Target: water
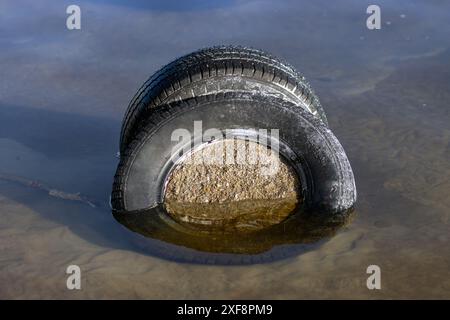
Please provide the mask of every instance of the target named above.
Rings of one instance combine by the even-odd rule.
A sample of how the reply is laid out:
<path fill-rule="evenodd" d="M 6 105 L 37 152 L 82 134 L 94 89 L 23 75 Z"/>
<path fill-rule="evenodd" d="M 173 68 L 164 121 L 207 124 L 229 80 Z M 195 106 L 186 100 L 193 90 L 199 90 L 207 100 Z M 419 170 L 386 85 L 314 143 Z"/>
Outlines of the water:
<path fill-rule="evenodd" d="M 82 11 L 82 30 L 73 32 L 65 29 L 65 9 L 70 3 L 8 1 L 0 3 L 0 175 L 22 179 L 0 179 L 0 298 L 450 298 L 449 220 L 450 216 L 450 151 L 449 108 L 450 94 L 449 3 L 444 1 L 380 1 L 383 29 L 371 32 L 365 28 L 366 11 L 369 1 L 283 1 L 221 1 L 212 6 L 196 0 L 193 6 L 178 6 L 176 2 L 153 2 L 150 6 L 116 0 L 112 2 L 79 1 Z M 313 244 L 285 245 L 277 249 L 281 256 L 268 262 L 236 265 L 180 262 L 177 258 L 180 248 L 155 240 L 147 251 L 134 242 L 129 232 L 113 219 L 107 204 L 115 168 L 121 118 L 129 101 L 142 82 L 158 68 L 172 59 L 201 47 L 222 43 L 248 45 L 264 49 L 287 60 L 307 76 L 325 108 L 331 128 L 343 145 L 352 164 L 358 189 L 358 201 L 352 222 Z M 82 272 L 82 291 L 67 291 L 65 268 L 71 264 L 80 265 Z M 366 288 L 366 267 L 373 263 L 382 269 L 382 290 L 372 292 Z M 65 191 L 64 195 L 48 194 L 52 189 Z"/>

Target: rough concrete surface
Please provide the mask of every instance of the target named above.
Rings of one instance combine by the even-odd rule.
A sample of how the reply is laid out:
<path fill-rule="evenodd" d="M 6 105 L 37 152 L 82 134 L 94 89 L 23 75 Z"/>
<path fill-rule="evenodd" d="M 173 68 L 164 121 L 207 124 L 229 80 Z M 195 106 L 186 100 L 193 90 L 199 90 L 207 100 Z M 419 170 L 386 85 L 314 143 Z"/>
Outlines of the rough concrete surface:
<path fill-rule="evenodd" d="M 294 210 L 299 201 L 298 191 L 299 183 L 295 173 L 291 167 L 282 161 L 277 152 L 255 142 L 235 139 L 229 139 L 213 143 L 193 153 L 173 170 L 168 180 L 165 195 L 165 205 L 169 214 L 177 221 L 235 229 L 258 229 L 281 222 Z"/>

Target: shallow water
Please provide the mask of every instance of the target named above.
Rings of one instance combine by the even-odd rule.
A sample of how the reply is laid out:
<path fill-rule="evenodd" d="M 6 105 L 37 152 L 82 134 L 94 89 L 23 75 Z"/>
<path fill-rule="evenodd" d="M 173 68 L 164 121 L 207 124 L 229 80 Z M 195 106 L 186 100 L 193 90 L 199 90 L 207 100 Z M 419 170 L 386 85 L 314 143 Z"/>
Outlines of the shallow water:
<path fill-rule="evenodd" d="M 0 298 L 450 298 L 450 163 L 450 137 L 449 120 L 450 82 L 449 3 L 444 1 L 380 1 L 383 22 L 381 31 L 370 31 L 365 28 L 366 9 L 370 2 L 362 1 L 247 1 L 220 1 L 211 6 L 196 0 L 195 5 L 178 7 L 177 1 L 155 1 L 150 6 L 116 0 L 112 2 L 77 1 L 82 9 L 82 30 L 69 32 L 65 27 L 65 7 L 71 3 L 9 1 L 0 3 L 0 177 Z M 142 82 L 159 67 L 176 57 L 202 47 L 221 43 L 241 44 L 265 49 L 289 61 L 309 79 L 326 111 L 331 128 L 343 145 L 352 164 L 358 189 L 358 200 L 353 221 L 330 236 L 310 245 L 288 245 L 278 248 L 282 257 L 271 262 L 237 265 L 178 262 L 178 249 L 155 239 L 147 252 L 129 238 L 130 233 L 114 220 L 108 208 L 108 199 L 115 168 L 121 118 L 129 101 Z M 82 271 L 82 291 L 66 290 L 66 266 L 78 264 Z M 372 264 L 380 265 L 382 273 L 382 290 L 368 290 L 366 268 Z M 58 196 L 52 189 L 63 190 L 66 194 Z"/>

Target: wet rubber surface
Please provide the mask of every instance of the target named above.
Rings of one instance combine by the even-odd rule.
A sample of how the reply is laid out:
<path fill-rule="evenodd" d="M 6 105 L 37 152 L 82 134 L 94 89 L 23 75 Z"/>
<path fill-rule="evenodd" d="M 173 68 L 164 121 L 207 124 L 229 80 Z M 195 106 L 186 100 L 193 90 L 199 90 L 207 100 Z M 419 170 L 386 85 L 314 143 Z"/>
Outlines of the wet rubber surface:
<path fill-rule="evenodd" d="M 276 2 L 271 1 L 225 2 L 213 6 L 176 9 L 176 4 L 163 2 L 146 7 L 115 1 L 113 5 L 88 1 L 79 2 L 83 12 L 82 30 L 74 32 L 65 29 L 65 7 L 50 2 L 28 3 L 24 11 L 20 2 L 1 3 L 2 37 L 0 41 L 0 64 L 2 71 L 0 86 L 0 178 L 0 199 L 0 298 L 440 298 L 450 298 L 449 220 L 450 216 L 450 134 L 448 125 L 450 93 L 449 3 L 434 1 L 401 1 L 381 3 L 383 24 L 379 32 L 365 29 L 366 5 L 356 1 Z M 310 244 L 289 244 L 274 248 L 275 256 L 260 263 L 242 264 L 183 262 L 176 258 L 181 249 L 157 240 L 149 241 L 146 251 L 132 239 L 129 232 L 113 219 L 108 207 L 108 198 L 115 168 L 121 117 L 132 95 L 150 74 L 174 58 L 202 47 L 221 43 L 243 44 L 262 48 L 287 60 L 307 76 L 325 108 L 330 126 L 344 147 L 351 162 L 358 189 L 358 201 L 353 221 L 329 236 Z M 66 290 L 66 266 L 76 264 L 81 266 L 83 291 Z M 366 288 L 366 267 L 371 264 L 380 265 L 382 272 L 382 290 L 374 292 Z M 39 188 L 39 182 L 49 187 Z"/>

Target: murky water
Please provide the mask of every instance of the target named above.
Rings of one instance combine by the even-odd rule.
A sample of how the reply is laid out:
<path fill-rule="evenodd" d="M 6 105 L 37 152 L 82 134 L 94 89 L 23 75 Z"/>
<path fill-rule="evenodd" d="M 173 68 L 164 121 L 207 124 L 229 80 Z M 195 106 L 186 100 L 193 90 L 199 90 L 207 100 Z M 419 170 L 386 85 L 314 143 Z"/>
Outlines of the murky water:
<path fill-rule="evenodd" d="M 69 32 L 65 27 L 65 9 L 71 2 L 33 1 L 5 1 L 0 4 L 0 197 L 0 298 L 450 298 L 450 163 L 450 133 L 449 120 L 450 82 L 449 3 L 445 1 L 379 1 L 382 12 L 382 30 L 370 31 L 365 27 L 367 1 L 218 1 L 214 5 L 195 0 L 192 6 L 178 5 L 178 1 L 156 1 L 149 5 L 116 0 L 111 2 L 77 1 L 82 10 L 82 30 Z M 128 102 L 142 82 L 155 70 L 172 59 L 201 47 L 223 43 L 240 44 L 263 48 L 289 61 L 307 76 L 319 96 L 328 116 L 330 126 L 343 145 L 352 164 L 358 189 L 358 201 L 352 221 L 307 244 L 287 244 L 270 251 L 277 257 L 261 263 L 243 264 L 180 262 L 179 255 L 189 251 L 154 239 L 141 247 L 112 216 L 107 204 L 115 168 L 121 118 Z M 67 291 L 65 268 L 71 264 L 80 265 L 82 272 L 82 291 Z M 373 263 L 382 269 L 382 290 L 372 292 L 366 288 L 366 267 Z"/>

